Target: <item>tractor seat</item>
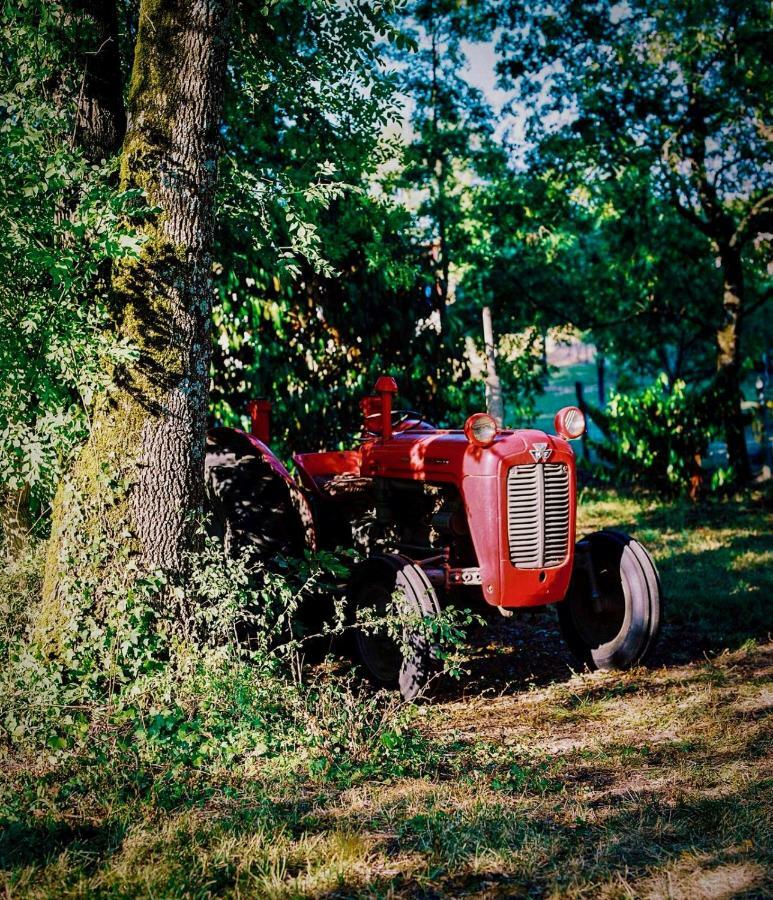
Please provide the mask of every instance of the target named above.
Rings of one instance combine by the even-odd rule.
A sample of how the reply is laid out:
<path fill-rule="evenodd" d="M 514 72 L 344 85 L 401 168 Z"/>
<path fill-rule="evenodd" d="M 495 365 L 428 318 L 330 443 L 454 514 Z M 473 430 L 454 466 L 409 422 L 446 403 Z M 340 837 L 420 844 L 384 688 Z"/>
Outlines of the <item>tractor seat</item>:
<path fill-rule="evenodd" d="M 372 491 L 373 482 L 372 478 L 351 474 L 337 474 L 332 476 L 318 476 L 314 479 L 319 492 L 328 499 L 335 500 L 367 499 Z"/>

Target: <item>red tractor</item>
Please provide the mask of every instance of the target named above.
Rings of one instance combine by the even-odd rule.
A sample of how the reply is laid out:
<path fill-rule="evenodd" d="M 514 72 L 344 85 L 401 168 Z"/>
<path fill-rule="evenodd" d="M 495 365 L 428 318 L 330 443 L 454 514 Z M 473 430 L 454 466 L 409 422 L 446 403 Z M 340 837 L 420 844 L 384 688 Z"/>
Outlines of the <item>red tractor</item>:
<path fill-rule="evenodd" d="M 662 600 L 657 570 L 645 548 L 631 537 L 616 531 L 598 531 L 575 543 L 576 501 L 576 463 L 570 442 L 585 431 L 584 414 L 575 407 L 564 407 L 555 417 L 555 435 L 528 429 L 504 430 L 485 412 L 470 416 L 462 429 L 439 429 L 412 410 L 392 408 L 397 386 L 392 377 L 380 376 L 373 395 L 362 399 L 363 431 L 358 449 L 294 455 L 296 481 L 268 447 L 269 404 L 262 400 L 251 403 L 252 434 L 220 427 L 209 432 L 206 464 L 208 496 L 228 547 L 248 547 L 262 559 L 302 553 L 304 548 L 360 547 L 368 556 L 353 572 L 346 590 L 354 605 L 382 611 L 396 594 L 405 609 L 424 618 L 437 615 L 443 605 L 464 602 L 474 595 L 507 615 L 511 609 L 557 604 L 562 632 L 576 660 L 593 668 L 627 668 L 642 662 L 651 650 L 659 628 Z M 432 646 L 420 632 L 405 637 L 400 646 L 383 633 L 370 633 L 357 631 L 356 646 L 363 665 L 379 684 L 398 686 L 406 698 L 415 697 L 433 672 Z"/>

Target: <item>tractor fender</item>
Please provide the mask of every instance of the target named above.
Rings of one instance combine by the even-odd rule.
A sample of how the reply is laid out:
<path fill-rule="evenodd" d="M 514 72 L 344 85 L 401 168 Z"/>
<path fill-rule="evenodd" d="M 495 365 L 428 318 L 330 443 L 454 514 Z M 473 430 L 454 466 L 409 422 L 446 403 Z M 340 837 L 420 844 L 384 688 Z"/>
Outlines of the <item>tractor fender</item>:
<path fill-rule="evenodd" d="M 206 438 L 216 444 L 234 447 L 243 447 L 263 459 L 287 486 L 293 504 L 302 522 L 307 549 L 315 552 L 317 548 L 316 531 L 311 506 L 304 492 L 281 461 L 265 443 L 253 435 L 236 428 L 222 427 L 213 427 L 208 430 Z"/>

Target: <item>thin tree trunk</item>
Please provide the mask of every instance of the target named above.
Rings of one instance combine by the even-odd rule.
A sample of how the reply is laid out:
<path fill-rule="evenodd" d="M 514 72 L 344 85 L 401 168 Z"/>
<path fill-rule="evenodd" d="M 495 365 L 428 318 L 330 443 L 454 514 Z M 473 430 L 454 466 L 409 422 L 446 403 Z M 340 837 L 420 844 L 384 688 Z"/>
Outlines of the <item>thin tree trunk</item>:
<path fill-rule="evenodd" d="M 717 393 L 721 404 L 729 459 L 739 480 L 747 480 L 751 475 L 741 406 L 740 363 L 740 337 L 742 321 L 744 289 L 741 249 L 729 242 L 720 248 L 723 277 L 723 319 L 717 332 Z"/>
<path fill-rule="evenodd" d="M 185 576 L 187 551 L 192 547 L 203 498 L 203 471 L 209 371 L 212 290 L 210 277 L 218 135 L 226 59 L 228 0 L 200 0 L 191 4 L 167 0 L 142 0 L 129 94 L 129 122 L 121 158 L 121 184 L 124 189 L 142 188 L 149 204 L 158 210 L 142 227 L 145 239 L 138 259 L 122 262 L 112 276 L 112 312 L 116 335 L 137 348 L 138 358 L 112 372 L 113 388 L 95 412 L 91 436 L 77 462 L 69 483 L 57 499 L 44 589 L 45 611 L 40 624 L 44 634 L 56 629 L 66 612 L 62 604 L 75 568 L 81 581 L 87 573 L 100 577 L 95 596 L 109 599 L 110 585 L 161 570 L 172 584 Z"/>
<path fill-rule="evenodd" d="M 484 306 L 482 310 L 482 321 L 487 371 L 486 384 L 486 394 L 487 412 L 496 420 L 498 427 L 502 427 L 504 416 L 504 407 L 500 380 L 496 368 L 496 344 L 494 336 L 493 325 L 490 307 Z"/>
<path fill-rule="evenodd" d="M 126 121 L 123 97 L 116 0 L 74 0 L 72 5 L 83 28 L 90 38 L 88 44 L 81 47 L 79 63 L 83 71 L 80 89 L 77 99 L 75 124 L 73 135 L 76 142 L 83 150 L 86 158 L 93 162 L 109 158 L 120 150 L 125 135 Z"/>
<path fill-rule="evenodd" d="M 717 372 L 715 384 L 725 431 L 729 460 L 739 481 L 749 480 L 750 470 L 741 405 L 740 366 L 741 362 L 740 345 L 744 294 L 743 269 L 739 229 L 720 199 L 715 183 L 711 180 L 706 160 L 709 137 L 701 79 L 695 61 L 691 61 L 688 85 L 689 100 L 687 118 L 693 137 L 693 153 L 690 163 L 696 178 L 696 186 L 705 220 L 678 204 L 678 209 L 705 234 L 718 242 L 723 276 L 723 316 L 717 331 Z"/>
<path fill-rule="evenodd" d="M 602 353 L 597 351 L 596 359 L 597 377 L 597 393 L 599 406 L 603 409 L 606 405 L 606 396 L 605 373 L 606 361 Z"/>
<path fill-rule="evenodd" d="M 450 268 L 447 239 L 446 216 L 446 169 L 445 154 L 440 144 L 440 137 L 438 125 L 439 109 L 439 93 L 438 76 L 440 61 L 436 27 L 433 19 L 432 34 L 432 121 L 434 175 L 436 182 L 435 212 L 438 231 L 439 270 L 435 274 L 438 290 L 435 296 L 435 301 L 438 318 L 439 335 L 435 347 L 435 397 L 440 393 L 448 358 L 447 312 Z"/>

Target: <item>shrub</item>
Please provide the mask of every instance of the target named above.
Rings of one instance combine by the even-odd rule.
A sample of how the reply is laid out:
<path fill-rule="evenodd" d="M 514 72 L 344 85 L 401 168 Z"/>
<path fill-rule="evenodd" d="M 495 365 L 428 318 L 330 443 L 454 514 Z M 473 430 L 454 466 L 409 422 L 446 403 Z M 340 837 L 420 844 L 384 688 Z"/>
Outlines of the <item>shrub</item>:
<path fill-rule="evenodd" d="M 637 392 L 613 394 L 604 413 L 591 408 L 590 413 L 605 435 L 605 441 L 592 443 L 607 468 L 599 470 L 603 478 L 653 489 L 666 494 L 694 494 L 704 485 L 706 473 L 701 466 L 710 442 L 716 433 L 716 423 L 709 394 L 689 390 L 683 381 L 676 381 L 672 386 L 664 372 L 652 384 Z M 722 483 L 721 474 L 709 483 L 714 487 Z"/>
<path fill-rule="evenodd" d="M 7 614 L 0 624 L 0 746 L 22 759 L 36 759 L 59 770 L 92 765 L 113 775 L 120 790 L 155 790 L 159 780 L 182 772 L 189 779 L 201 771 L 226 773 L 235 766 L 301 772 L 307 777 L 351 780 L 362 774 L 425 766 L 432 754 L 408 725 L 414 712 L 396 694 L 363 690 L 350 673 L 331 678 L 321 667 L 310 672 L 302 663 L 310 637 L 295 626 L 304 599 L 344 572 L 340 559 L 326 553 L 290 563 L 279 574 L 224 555 L 220 544 L 210 540 L 191 560 L 191 574 L 176 609 L 169 601 L 169 587 L 159 575 L 102 593 L 98 613 L 84 578 L 75 581 L 67 605 L 73 616 L 57 655 L 48 657 L 34 641 L 34 621 L 40 610 L 39 579 L 18 575 L 25 565 L 34 571 L 41 554 L 8 575 Z M 467 612 L 425 625 L 440 642 L 447 669 L 459 671 L 457 647 Z M 352 626 L 352 620 L 340 603 L 319 631 L 329 639 Z M 392 616 L 365 627 L 396 627 Z M 25 588 L 22 596 L 11 586 L 15 578 Z M 162 590 L 167 603 L 157 602 Z"/>

